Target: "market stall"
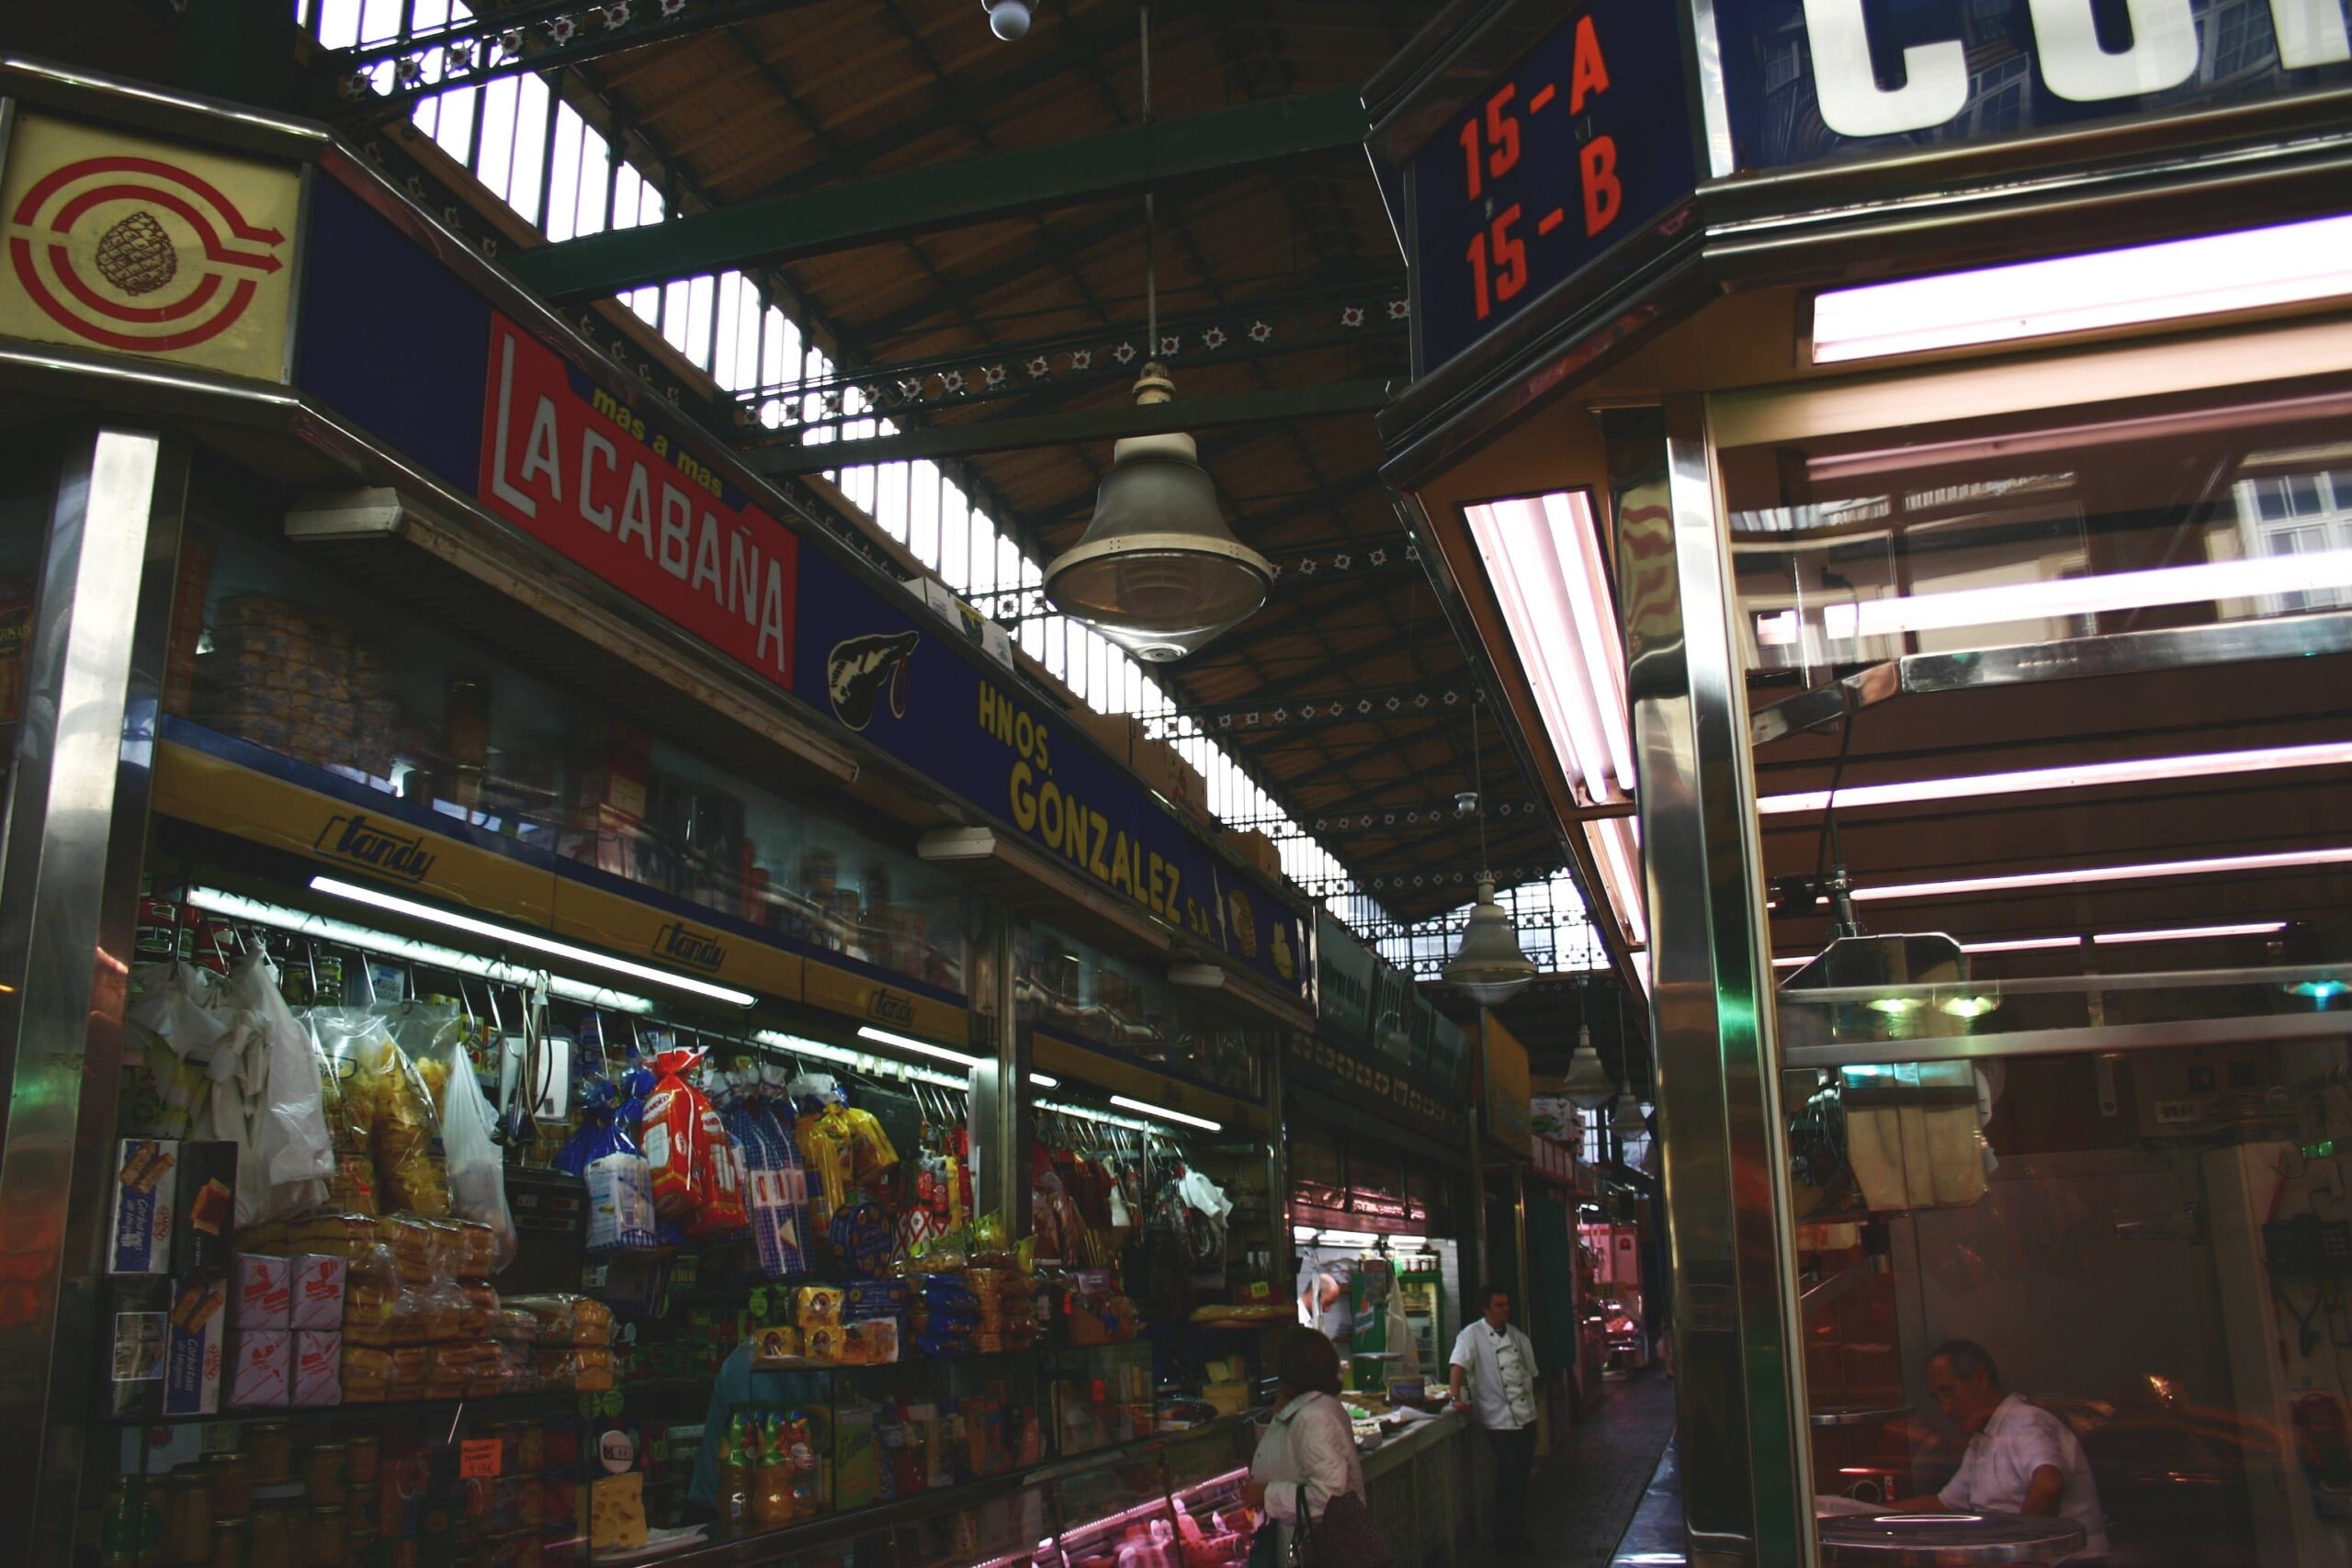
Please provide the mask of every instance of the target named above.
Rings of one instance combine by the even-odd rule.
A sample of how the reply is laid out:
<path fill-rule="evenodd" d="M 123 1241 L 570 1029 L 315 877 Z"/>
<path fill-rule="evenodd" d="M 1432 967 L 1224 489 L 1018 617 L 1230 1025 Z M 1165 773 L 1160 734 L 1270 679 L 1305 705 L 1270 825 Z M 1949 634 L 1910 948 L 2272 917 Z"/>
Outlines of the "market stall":
<path fill-rule="evenodd" d="M 2341 1561 L 2344 1466 L 2277 1433 L 2340 1427 L 2335 1350 L 2318 1323 L 2339 1184 L 2347 797 L 2339 778 L 2287 761 L 2341 745 L 2346 607 L 2345 103 L 2352 51 L 2335 5 L 1454 5 L 1367 93 L 1412 287 L 1415 384 L 1382 415 L 1391 479 L 1549 798 L 1629 994 L 1647 994 L 1657 1050 L 1662 1239 L 1676 1379 L 1681 1534 L 1694 1561 L 2254 1562 Z M 2067 1496 L 2034 1501 L 1969 1473 L 1997 1412 L 2061 1453 Z"/>
<path fill-rule="evenodd" d="M 1081 1562 L 1105 1539 L 1208 1562 L 1246 1554 L 1250 1523 L 1233 1507 L 1259 1369 L 1244 1325 L 1284 1319 L 1269 1152 L 1279 1032 L 1306 1025 L 1312 957 L 1295 896 L 1149 788 L 1035 669 L 970 640 L 706 438 L 314 129 L 10 65 L 9 188 L 89 158 L 134 158 L 242 205 L 241 242 L 275 256 L 234 333 L 109 343 L 57 318 L 40 344 L 0 343 L 9 558 L 29 631 L 12 645 L 7 916 L 30 940 L 0 993 L 16 1072 L 0 1194 L 12 1223 L 9 1437 L 44 1483 L 6 1529 L 10 1561 L 265 1568 L 581 1562 Z M 98 953 L 96 976 L 49 955 Z"/>

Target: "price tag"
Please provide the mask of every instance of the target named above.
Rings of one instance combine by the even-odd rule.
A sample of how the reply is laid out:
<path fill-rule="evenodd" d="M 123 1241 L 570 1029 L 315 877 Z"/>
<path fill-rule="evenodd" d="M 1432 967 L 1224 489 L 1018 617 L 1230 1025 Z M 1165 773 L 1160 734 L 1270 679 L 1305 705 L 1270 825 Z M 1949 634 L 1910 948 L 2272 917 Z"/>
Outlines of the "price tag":
<path fill-rule="evenodd" d="M 503 1444 L 497 1438 L 464 1439 L 460 1444 L 459 1477 L 467 1480 L 493 1478 L 502 1473 Z"/>

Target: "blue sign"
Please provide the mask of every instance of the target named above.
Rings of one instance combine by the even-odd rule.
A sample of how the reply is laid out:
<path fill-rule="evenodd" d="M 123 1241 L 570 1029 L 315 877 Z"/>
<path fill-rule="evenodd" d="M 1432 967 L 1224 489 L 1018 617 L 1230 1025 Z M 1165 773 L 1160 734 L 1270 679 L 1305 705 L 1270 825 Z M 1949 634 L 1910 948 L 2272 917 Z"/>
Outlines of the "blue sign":
<path fill-rule="evenodd" d="M 2097 120 L 2167 114 L 2339 85 L 2352 80 L 2352 52 L 2342 0 L 1717 0 L 1715 8 L 1737 165 L 1757 171 L 2068 127 Z"/>
<path fill-rule="evenodd" d="M 1416 374 L 1426 376 L 1665 214 L 1694 189 L 1695 169 L 1675 6 L 1657 0 L 1593 0 L 1535 46 L 1415 156 L 1409 168 L 1415 269 Z"/>
<path fill-rule="evenodd" d="M 972 803 L 1076 874 L 1254 970 L 1288 996 L 1304 997 L 1310 967 L 1301 918 L 1221 862 L 1131 773 L 1098 750 L 1077 728 L 1006 671 L 993 669 L 910 594 L 872 587 L 833 561 L 810 551 L 803 560 L 795 691 L 804 701 L 918 773 Z"/>

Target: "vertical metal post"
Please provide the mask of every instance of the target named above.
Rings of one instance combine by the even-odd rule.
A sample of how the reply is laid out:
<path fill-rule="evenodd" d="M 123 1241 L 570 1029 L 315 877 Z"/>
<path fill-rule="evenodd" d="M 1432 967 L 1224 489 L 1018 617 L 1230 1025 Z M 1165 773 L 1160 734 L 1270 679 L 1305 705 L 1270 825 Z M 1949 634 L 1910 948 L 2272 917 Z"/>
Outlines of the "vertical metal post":
<path fill-rule="evenodd" d="M 980 939 L 986 967 L 973 999 L 990 1027 L 989 1038 L 974 1042 L 989 1055 L 971 1073 L 972 1135 L 980 1160 L 973 1197 L 979 1212 L 1002 1215 L 1008 1236 L 1027 1235 L 1030 1223 L 1029 1151 L 1034 1141 L 1035 1109 L 1028 1085 L 1030 1039 L 1016 1009 L 1019 916 L 1005 905 L 992 904 Z"/>
<path fill-rule="evenodd" d="M 100 426 L 64 444 L 27 658 L 25 696 L 6 810 L 5 875 L 0 875 L 0 1077 L 7 1086 L 6 1128 L 0 1141 L 0 1278 L 8 1283 L 7 1310 L 0 1313 L 0 1473 L 17 1477 L 16 1503 L 0 1524 L 0 1562 L 45 1563 L 69 1561 L 83 1476 L 90 1372 L 96 1337 L 103 1205 L 152 768 L 158 698 L 186 485 L 185 450 L 152 432 Z"/>
<path fill-rule="evenodd" d="M 1802 1371 L 1763 893 L 1744 679 L 1730 626 L 1729 564 L 1702 400 L 1671 398 L 1661 411 L 1620 411 L 1607 420 L 1652 939 L 1652 1008 L 1665 1187 L 1670 1209 L 1678 1413 L 1692 1564 L 1806 1563 L 1815 1560 L 1810 1461 L 1800 1401 Z"/>

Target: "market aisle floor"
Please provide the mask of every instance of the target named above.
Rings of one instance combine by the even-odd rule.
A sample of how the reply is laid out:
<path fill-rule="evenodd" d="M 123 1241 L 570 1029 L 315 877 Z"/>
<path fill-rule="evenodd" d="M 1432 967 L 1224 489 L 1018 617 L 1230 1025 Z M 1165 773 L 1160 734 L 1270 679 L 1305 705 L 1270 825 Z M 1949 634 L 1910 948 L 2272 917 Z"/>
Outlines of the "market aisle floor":
<path fill-rule="evenodd" d="M 1571 1429 L 1564 1445 L 1538 1465 L 1532 1491 L 1530 1530 L 1535 1550 L 1503 1561 L 1551 1568 L 1606 1568 L 1651 1479 L 1674 1424 L 1674 1385 L 1656 1367 L 1611 1384 L 1608 1396 L 1591 1420 Z"/>

